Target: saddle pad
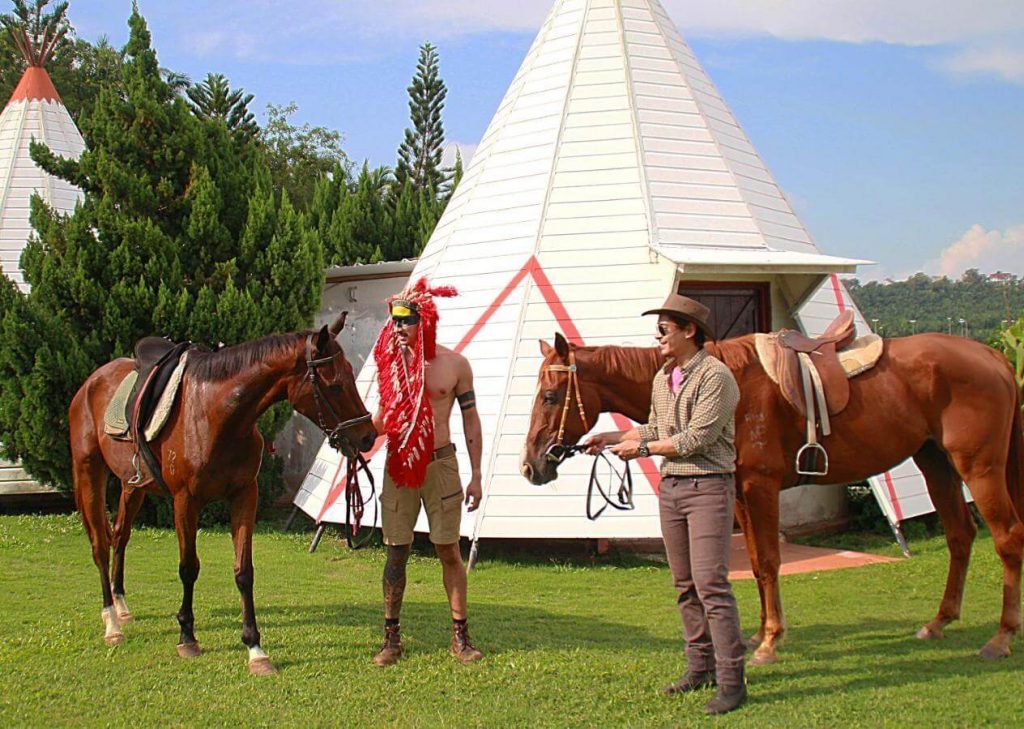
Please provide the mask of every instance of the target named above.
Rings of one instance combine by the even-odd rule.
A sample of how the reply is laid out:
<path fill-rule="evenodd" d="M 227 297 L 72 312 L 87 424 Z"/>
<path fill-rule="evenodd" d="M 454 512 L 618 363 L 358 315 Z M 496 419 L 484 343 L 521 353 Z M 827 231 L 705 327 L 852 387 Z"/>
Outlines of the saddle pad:
<path fill-rule="evenodd" d="M 163 392 L 144 432 L 144 436 L 147 442 L 153 441 L 158 436 L 161 429 L 166 423 L 169 416 L 187 364 L 188 354 L 187 351 L 181 355 L 175 368 Z"/>
<path fill-rule="evenodd" d="M 872 368 L 880 358 L 884 347 L 884 341 L 879 335 L 871 333 L 855 339 L 846 349 L 837 352 L 838 358 L 845 372 L 848 380 Z M 758 355 L 763 368 L 775 384 L 779 384 L 777 377 L 776 359 L 777 355 L 776 333 L 764 334 L 755 334 L 755 343 Z"/>
<path fill-rule="evenodd" d="M 126 412 L 128 400 L 137 380 L 138 374 L 134 369 L 121 382 L 106 409 L 104 417 L 104 432 L 115 437 L 124 437 L 128 433 L 129 427 Z"/>

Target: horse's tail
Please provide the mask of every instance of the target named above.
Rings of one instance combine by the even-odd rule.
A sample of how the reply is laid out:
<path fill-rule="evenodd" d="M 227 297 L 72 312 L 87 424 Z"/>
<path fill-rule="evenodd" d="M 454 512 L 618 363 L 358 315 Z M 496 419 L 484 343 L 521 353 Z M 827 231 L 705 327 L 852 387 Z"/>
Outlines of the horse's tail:
<path fill-rule="evenodd" d="M 1022 400 L 1020 387 L 1016 387 L 1016 393 L 1010 438 L 1006 471 L 1007 488 L 1019 519 L 1024 520 L 1024 427 L 1022 427 Z"/>

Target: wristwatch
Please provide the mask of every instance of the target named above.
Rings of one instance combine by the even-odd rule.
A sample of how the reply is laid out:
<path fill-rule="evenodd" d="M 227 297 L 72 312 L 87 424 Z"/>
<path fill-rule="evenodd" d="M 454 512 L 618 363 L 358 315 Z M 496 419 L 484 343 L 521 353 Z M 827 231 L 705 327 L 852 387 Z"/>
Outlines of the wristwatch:
<path fill-rule="evenodd" d="M 645 457 L 645 458 L 650 456 L 650 450 L 647 442 L 642 440 L 638 448 L 638 453 L 640 457 Z"/>

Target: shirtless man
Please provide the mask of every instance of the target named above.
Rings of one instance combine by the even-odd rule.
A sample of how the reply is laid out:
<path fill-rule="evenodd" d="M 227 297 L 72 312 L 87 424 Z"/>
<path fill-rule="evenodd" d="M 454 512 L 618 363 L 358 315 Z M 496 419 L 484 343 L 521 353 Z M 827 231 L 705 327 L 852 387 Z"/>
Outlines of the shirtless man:
<path fill-rule="evenodd" d="M 483 654 L 470 643 L 467 622 L 467 581 L 459 545 L 463 501 L 472 512 L 481 505 L 481 425 L 475 402 L 472 370 L 466 357 L 436 344 L 437 311 L 432 296 L 454 295 L 454 290 L 443 288 L 430 289 L 423 278 L 390 302 L 391 321 L 385 326 L 374 349 L 382 404 L 374 418 L 375 428 L 388 436 L 388 456 L 381 496 L 381 519 L 387 558 L 383 578 L 385 620 L 383 644 L 373 660 L 377 666 L 394 665 L 403 655 L 399 620 L 406 581 L 406 567 L 415 524 L 422 504 L 427 514 L 431 541 L 440 560 L 453 622 L 450 652 L 465 665 L 480 660 Z M 456 400 L 462 412 L 466 445 L 472 468 L 471 482 L 463 493 L 454 446 L 450 438 L 449 419 Z"/>

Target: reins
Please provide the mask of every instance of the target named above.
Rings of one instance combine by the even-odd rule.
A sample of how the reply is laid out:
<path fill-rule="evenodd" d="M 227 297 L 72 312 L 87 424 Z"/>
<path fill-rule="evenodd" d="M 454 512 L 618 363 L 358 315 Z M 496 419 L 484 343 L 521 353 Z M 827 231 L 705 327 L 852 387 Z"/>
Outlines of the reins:
<path fill-rule="evenodd" d="M 347 460 L 346 487 L 345 491 L 346 505 L 346 512 L 343 530 L 348 547 L 352 549 L 359 549 L 369 543 L 372 537 L 378 521 L 379 511 L 374 479 L 366 461 L 360 453 L 354 457 Z M 360 531 L 365 508 L 365 500 L 359 482 L 359 471 L 365 472 L 370 488 L 369 499 L 374 508 L 372 524 L 361 539 L 356 536 Z"/>
<path fill-rule="evenodd" d="M 634 510 L 632 474 L 627 460 L 624 470 L 621 474 L 612 462 L 602 451 L 594 456 L 587 490 L 586 503 L 586 515 L 589 520 L 594 521 L 610 506 L 619 511 Z M 548 365 L 547 370 L 553 372 L 564 372 L 568 374 L 568 381 L 556 439 L 547 449 L 545 455 L 548 460 L 556 464 L 560 464 L 574 455 L 585 451 L 587 447 L 579 445 L 565 446 L 564 441 L 564 434 L 573 395 L 575 395 L 580 418 L 585 432 L 589 431 L 590 427 L 587 419 L 580 388 L 580 381 L 574 350 L 569 350 L 569 365 Z M 613 495 L 612 488 L 606 489 L 601 485 L 598 470 L 601 459 L 607 464 L 610 472 L 617 476 L 619 484 Z M 595 492 L 600 495 L 603 505 L 595 511 L 593 505 Z"/>

